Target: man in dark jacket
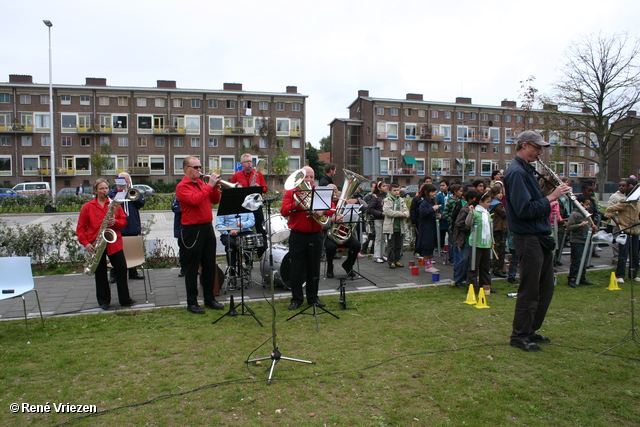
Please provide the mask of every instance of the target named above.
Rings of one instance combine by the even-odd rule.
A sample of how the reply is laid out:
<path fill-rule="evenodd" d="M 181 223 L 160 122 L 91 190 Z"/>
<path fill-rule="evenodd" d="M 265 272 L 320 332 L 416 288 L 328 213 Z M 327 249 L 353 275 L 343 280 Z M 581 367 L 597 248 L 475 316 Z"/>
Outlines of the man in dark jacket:
<path fill-rule="evenodd" d="M 320 178 L 318 186 L 328 186 L 329 184 L 333 184 L 333 176 L 335 176 L 336 172 L 336 165 L 332 163 L 329 163 L 325 164 L 324 169 L 325 174 Z"/>

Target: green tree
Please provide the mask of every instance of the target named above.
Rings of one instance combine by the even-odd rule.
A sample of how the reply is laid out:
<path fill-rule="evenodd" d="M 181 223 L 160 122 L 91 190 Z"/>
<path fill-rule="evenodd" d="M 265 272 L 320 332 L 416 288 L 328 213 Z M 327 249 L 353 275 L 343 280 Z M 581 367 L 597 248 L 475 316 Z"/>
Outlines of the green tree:
<path fill-rule="evenodd" d="M 284 139 L 280 138 L 276 140 L 277 150 L 277 154 L 273 161 L 273 169 L 276 174 L 281 175 L 287 174 L 289 169 L 289 159 L 290 155 L 284 148 Z"/>
<path fill-rule="evenodd" d="M 330 136 L 325 136 L 319 141 L 320 147 L 320 152 L 324 153 L 325 152 L 331 152 L 331 141 Z"/>
<path fill-rule="evenodd" d="M 102 177 L 104 170 L 110 170 L 114 169 L 112 157 L 111 159 L 110 155 L 112 150 L 109 144 L 105 143 L 100 145 L 100 149 L 92 153 L 90 157 L 90 162 L 92 166 L 92 169 L 97 177 Z"/>
<path fill-rule="evenodd" d="M 630 111 L 635 110 L 640 98 L 640 67 L 638 62 L 640 51 L 640 44 L 637 39 L 631 40 L 627 34 L 616 34 L 609 37 L 600 34 L 583 37 L 580 41 L 570 44 L 562 71 L 563 76 L 559 82 L 555 84 L 556 93 L 552 99 L 560 107 L 564 107 L 567 111 L 558 111 L 557 115 L 568 123 L 565 139 L 587 148 L 586 156 L 577 156 L 591 161 L 588 150 L 594 150 L 597 154 L 599 169 L 597 177 L 601 198 L 606 178 L 609 159 L 621 149 L 620 136 L 630 132 L 638 126 L 638 122 L 627 120 Z M 592 135 L 591 139 L 581 137 L 579 133 L 587 131 Z"/>
<path fill-rule="evenodd" d="M 324 162 L 321 162 L 318 155 L 319 151 L 309 143 L 307 143 L 306 148 L 306 157 L 308 164 L 314 171 L 316 176 L 322 176 L 323 172 Z"/>

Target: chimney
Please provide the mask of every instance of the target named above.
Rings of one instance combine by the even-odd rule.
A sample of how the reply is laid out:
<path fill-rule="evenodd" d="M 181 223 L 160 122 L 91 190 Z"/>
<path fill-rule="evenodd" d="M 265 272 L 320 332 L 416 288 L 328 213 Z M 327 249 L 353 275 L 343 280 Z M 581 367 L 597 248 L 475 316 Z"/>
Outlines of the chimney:
<path fill-rule="evenodd" d="M 107 86 L 107 82 L 105 78 L 86 77 L 86 81 L 85 85 L 88 86 Z"/>
<path fill-rule="evenodd" d="M 467 97 L 456 97 L 456 104 L 472 104 L 472 99 Z"/>
<path fill-rule="evenodd" d="M 515 101 L 512 101 L 504 100 L 500 102 L 502 107 L 512 108 L 516 108 L 517 104 Z"/>
<path fill-rule="evenodd" d="M 286 89 L 286 93 L 298 93 L 297 90 L 297 86 L 287 86 Z"/>
<path fill-rule="evenodd" d="M 423 101 L 423 94 L 407 93 L 406 96 L 406 100 L 410 100 Z"/>
<path fill-rule="evenodd" d="M 369 97 L 369 91 L 367 90 L 359 90 L 358 93 L 358 97 Z"/>
<path fill-rule="evenodd" d="M 543 105 L 543 110 L 547 110 L 556 111 L 558 110 L 558 106 L 554 104 L 550 104 L 546 103 L 544 104 Z"/>
<path fill-rule="evenodd" d="M 242 91 L 242 83 L 224 83 L 223 88 L 223 90 L 234 91 Z"/>
<path fill-rule="evenodd" d="M 157 88 L 170 89 L 175 89 L 177 88 L 175 80 L 157 80 Z"/>
<path fill-rule="evenodd" d="M 636 111 L 634 110 L 630 110 L 628 113 L 628 117 L 636 117 Z"/>
<path fill-rule="evenodd" d="M 33 80 L 31 75 L 24 75 L 10 74 L 9 77 L 9 82 L 12 83 L 19 83 L 32 84 Z"/>

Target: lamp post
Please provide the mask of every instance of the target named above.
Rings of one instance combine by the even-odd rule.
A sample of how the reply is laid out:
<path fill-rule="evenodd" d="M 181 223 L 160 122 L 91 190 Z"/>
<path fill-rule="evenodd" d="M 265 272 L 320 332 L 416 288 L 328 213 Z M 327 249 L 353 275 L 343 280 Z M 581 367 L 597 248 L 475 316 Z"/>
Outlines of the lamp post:
<path fill-rule="evenodd" d="M 391 185 L 394 181 L 393 182 L 394 176 L 394 170 L 396 165 L 395 161 L 394 154 L 397 149 L 397 143 L 391 142 L 390 144 L 390 148 L 389 153 L 390 151 L 391 156 L 389 159 L 389 164 L 391 171 L 391 177 L 390 183 Z"/>
<path fill-rule="evenodd" d="M 54 103 L 52 83 L 52 53 L 51 32 L 52 22 L 49 20 L 43 20 L 43 23 L 48 27 L 49 45 L 49 104 L 50 126 L 50 166 L 52 201 L 54 209 L 56 204 L 56 188 L 55 159 L 54 129 L 54 109 L 53 105 Z"/>

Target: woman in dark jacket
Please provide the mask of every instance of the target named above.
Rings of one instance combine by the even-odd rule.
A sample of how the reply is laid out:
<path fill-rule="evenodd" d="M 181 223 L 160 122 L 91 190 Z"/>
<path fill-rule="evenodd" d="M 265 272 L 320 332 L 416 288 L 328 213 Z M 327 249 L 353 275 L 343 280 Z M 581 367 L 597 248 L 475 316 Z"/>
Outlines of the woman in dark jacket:
<path fill-rule="evenodd" d="M 437 190 L 434 184 L 424 184 L 420 190 L 421 201 L 419 206 L 418 229 L 418 235 L 416 244 L 416 248 L 420 255 L 425 257 L 425 268 L 427 272 L 438 273 L 433 264 L 433 258 L 434 250 L 437 246 L 437 233 L 439 232 L 436 227 L 436 216 L 440 206 L 436 204 L 435 199 Z"/>
<path fill-rule="evenodd" d="M 384 219 L 383 204 L 383 200 L 388 190 L 388 186 L 380 180 L 372 192 L 372 196 L 368 208 L 368 212 L 374 219 L 375 238 L 374 255 L 374 262 L 381 263 L 386 262 L 386 257 L 383 256 L 385 240 L 382 232 Z"/>

